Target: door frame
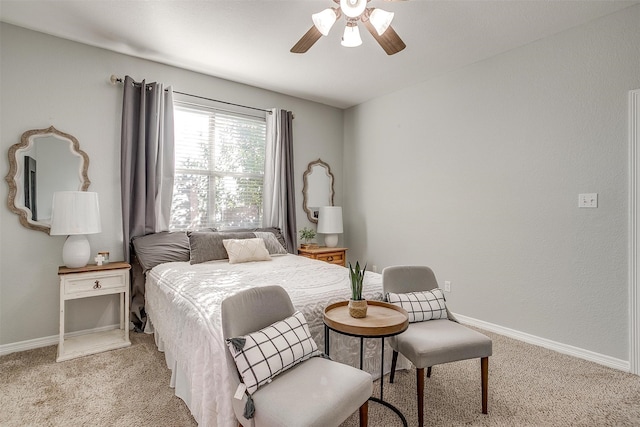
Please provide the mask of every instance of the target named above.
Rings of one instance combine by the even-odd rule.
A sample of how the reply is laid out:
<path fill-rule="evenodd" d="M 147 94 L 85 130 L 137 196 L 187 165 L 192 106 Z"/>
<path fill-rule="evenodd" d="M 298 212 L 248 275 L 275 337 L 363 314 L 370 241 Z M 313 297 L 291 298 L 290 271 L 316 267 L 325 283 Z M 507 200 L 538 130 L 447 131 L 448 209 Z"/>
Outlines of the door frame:
<path fill-rule="evenodd" d="M 630 372 L 640 376 L 640 285 L 638 276 L 640 272 L 640 175 L 639 169 L 640 165 L 640 89 L 629 91 L 629 208 L 630 212 L 629 219 L 629 362 Z"/>

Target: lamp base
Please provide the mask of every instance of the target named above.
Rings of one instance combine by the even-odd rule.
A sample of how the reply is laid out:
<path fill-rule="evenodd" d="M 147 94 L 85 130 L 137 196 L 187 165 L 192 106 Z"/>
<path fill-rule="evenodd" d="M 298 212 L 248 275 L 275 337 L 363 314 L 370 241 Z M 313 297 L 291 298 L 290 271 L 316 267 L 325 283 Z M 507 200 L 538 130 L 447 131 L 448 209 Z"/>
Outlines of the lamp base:
<path fill-rule="evenodd" d="M 85 235 L 69 235 L 66 240 L 63 247 L 63 261 L 66 267 L 71 268 L 77 268 L 86 266 L 90 258 L 90 245 Z"/>
<path fill-rule="evenodd" d="M 324 239 L 325 245 L 328 247 L 336 247 L 338 243 L 338 234 L 327 234 Z"/>

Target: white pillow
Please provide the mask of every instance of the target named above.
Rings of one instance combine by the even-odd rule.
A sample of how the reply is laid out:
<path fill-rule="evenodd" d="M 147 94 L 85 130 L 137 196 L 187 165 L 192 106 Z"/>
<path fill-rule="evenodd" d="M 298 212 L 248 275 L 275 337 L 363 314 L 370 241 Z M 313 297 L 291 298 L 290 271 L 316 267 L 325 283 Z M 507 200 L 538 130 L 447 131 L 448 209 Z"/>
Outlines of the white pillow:
<path fill-rule="evenodd" d="M 306 320 L 301 312 L 296 311 L 292 316 L 260 330 L 245 336 L 226 340 L 229 350 L 235 361 L 238 370 L 249 393 L 251 394 L 264 384 L 270 382 L 272 378 L 299 363 L 319 353 L 317 346 L 310 334 Z"/>
<path fill-rule="evenodd" d="M 412 323 L 438 319 L 448 319 L 447 315 L 444 294 L 440 288 L 436 288 L 430 291 L 412 292 L 403 294 L 387 293 L 387 302 L 398 305 L 408 312 L 409 323 Z"/>
<path fill-rule="evenodd" d="M 267 250 L 263 239 L 259 238 L 251 238 L 247 239 L 224 239 L 223 244 L 227 252 L 230 264 L 257 261 L 262 261 L 271 260 L 268 250 Z"/>

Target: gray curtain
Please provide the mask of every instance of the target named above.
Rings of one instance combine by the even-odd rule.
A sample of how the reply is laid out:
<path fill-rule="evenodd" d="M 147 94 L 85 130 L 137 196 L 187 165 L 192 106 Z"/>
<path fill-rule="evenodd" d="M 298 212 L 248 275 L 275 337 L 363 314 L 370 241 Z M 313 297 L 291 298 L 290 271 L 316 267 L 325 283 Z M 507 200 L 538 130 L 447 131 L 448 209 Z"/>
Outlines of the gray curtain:
<path fill-rule="evenodd" d="M 287 251 L 294 254 L 297 245 L 296 232 L 296 214 L 293 159 L 293 139 L 292 126 L 293 116 L 292 112 L 279 109 L 272 109 L 271 113 L 267 115 L 267 139 L 263 193 L 263 227 L 280 227 L 287 245 Z"/>
<path fill-rule="evenodd" d="M 174 142 L 173 93 L 170 87 L 165 90 L 162 84 L 141 82 L 137 83 L 127 75 L 124 80 L 123 111 L 121 133 L 121 191 L 123 235 L 123 248 L 125 260 L 133 264 L 135 268 L 132 272 L 131 307 L 131 320 L 137 328 L 143 328 L 146 318 L 144 307 L 144 279 L 137 263 L 132 263 L 130 245 L 132 237 L 150 233 L 168 230 L 174 177 Z"/>

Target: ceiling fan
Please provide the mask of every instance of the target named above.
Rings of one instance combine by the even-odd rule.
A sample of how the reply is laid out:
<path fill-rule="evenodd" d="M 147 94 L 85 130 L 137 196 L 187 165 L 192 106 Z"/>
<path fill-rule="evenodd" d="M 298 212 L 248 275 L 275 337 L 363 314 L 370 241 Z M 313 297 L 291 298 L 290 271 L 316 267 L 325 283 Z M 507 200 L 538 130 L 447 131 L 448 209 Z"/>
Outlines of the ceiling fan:
<path fill-rule="evenodd" d="M 328 8 L 312 15 L 313 25 L 291 49 L 291 53 L 306 53 L 322 35 L 326 36 L 338 18 L 344 15 L 346 20 L 346 24 L 341 44 L 347 47 L 355 47 L 362 44 L 358 28 L 358 20 L 363 24 L 388 55 L 392 55 L 404 49 L 406 45 L 390 25 L 394 14 L 378 8 L 367 8 L 367 3 L 371 0 L 333 0 L 340 7 Z M 389 1 L 402 1 L 400 0 L 385 0 Z"/>

